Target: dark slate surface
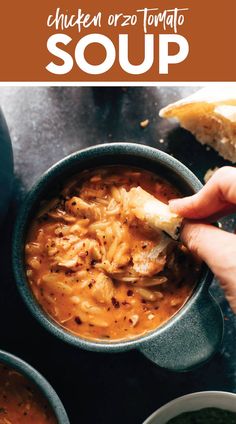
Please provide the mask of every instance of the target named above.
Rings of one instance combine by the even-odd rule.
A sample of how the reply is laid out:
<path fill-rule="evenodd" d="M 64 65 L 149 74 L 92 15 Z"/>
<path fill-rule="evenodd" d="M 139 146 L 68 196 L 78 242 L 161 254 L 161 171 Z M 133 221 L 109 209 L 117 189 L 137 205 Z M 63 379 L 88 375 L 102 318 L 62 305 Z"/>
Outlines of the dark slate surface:
<path fill-rule="evenodd" d="M 157 408 L 177 396 L 200 390 L 224 390 L 236 392 L 236 323 L 216 282 L 211 289 L 222 306 L 225 318 L 225 335 L 222 349 L 211 362 L 199 369 L 188 373 L 177 374 L 158 368 L 136 351 L 120 354 L 99 354 L 77 350 L 55 339 L 43 329 L 29 314 L 17 293 L 11 270 L 11 235 L 15 216 L 25 193 L 36 180 L 41 173 L 58 160 L 70 153 L 87 146 L 108 141 L 134 141 L 156 147 L 174 155 L 202 179 L 207 169 L 213 166 L 221 166 L 225 163 L 215 152 L 200 145 L 189 133 L 166 121 L 158 118 L 158 109 L 164 105 L 196 90 L 196 87 L 142 88 L 73 88 L 47 88 L 1 87 L 0 92 L 0 103 L 6 116 L 12 137 L 15 160 L 15 183 L 13 197 L 8 216 L 0 232 L 1 260 L 0 333 L 0 348 L 18 355 L 36 367 L 52 384 L 61 398 L 69 415 L 72 424 L 101 424 L 119 423 L 139 424 Z M 233 218 L 226 218 L 223 223 L 224 227 L 231 231 L 235 222 Z M 141 129 L 139 123 L 147 117 L 150 121 L 149 127 Z"/>

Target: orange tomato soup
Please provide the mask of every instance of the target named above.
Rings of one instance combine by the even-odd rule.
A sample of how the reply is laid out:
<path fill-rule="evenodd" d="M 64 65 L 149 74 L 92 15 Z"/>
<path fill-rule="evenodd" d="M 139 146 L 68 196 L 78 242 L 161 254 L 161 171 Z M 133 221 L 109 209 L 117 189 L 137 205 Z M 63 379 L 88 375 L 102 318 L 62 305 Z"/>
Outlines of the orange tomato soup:
<path fill-rule="evenodd" d="M 132 187 L 140 186 L 161 201 L 165 202 L 181 195 L 170 183 L 147 171 L 123 167 L 107 167 L 82 173 L 66 183 L 60 193 L 56 193 L 54 198 L 42 202 L 41 209 L 32 221 L 28 232 L 25 250 L 26 271 L 29 283 L 34 295 L 46 313 L 70 332 L 88 339 L 105 340 L 130 339 L 144 334 L 156 328 L 165 322 L 181 308 L 191 294 L 197 278 L 199 265 L 183 245 L 172 240 L 161 231 L 155 231 L 132 215 L 127 203 L 127 194 Z"/>
<path fill-rule="evenodd" d="M 31 382 L 25 377 L 15 370 L 10 368 L 3 364 L 0 364 L 0 424 L 56 424 L 57 421 L 47 401 L 42 396 Z"/>

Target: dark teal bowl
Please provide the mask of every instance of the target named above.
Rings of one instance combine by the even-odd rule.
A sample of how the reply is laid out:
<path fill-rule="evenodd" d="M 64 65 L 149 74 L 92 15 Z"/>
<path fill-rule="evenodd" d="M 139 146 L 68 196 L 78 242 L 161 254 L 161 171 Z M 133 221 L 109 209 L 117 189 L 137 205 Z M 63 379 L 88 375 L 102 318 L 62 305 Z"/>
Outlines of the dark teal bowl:
<path fill-rule="evenodd" d="M 128 165 L 150 170 L 167 179 L 175 185 L 183 194 L 188 195 L 198 191 L 202 186 L 194 174 L 181 163 L 167 154 L 156 149 L 131 143 L 115 143 L 99 145 L 77 152 L 67 157 L 56 164 L 45 173 L 34 186 L 27 196 L 18 216 L 14 232 L 13 251 L 13 264 L 17 286 L 26 304 L 32 313 L 45 328 L 60 339 L 77 347 L 98 352 L 119 352 L 134 348 L 138 349 L 151 360 L 160 366 L 179 371 L 193 368 L 207 361 L 214 354 L 221 344 L 223 332 L 223 322 L 221 310 L 209 292 L 209 285 L 212 280 L 212 275 L 207 267 L 203 266 L 201 275 L 192 296 L 183 308 L 165 324 L 144 336 L 125 341 L 91 341 L 74 335 L 66 331 L 47 315 L 44 312 L 33 296 L 26 279 L 24 261 L 24 250 L 25 238 L 30 221 L 37 209 L 41 200 L 46 198 L 60 189 L 62 182 L 72 175 L 86 169 L 108 165 Z"/>
<path fill-rule="evenodd" d="M 0 158 L 1 162 L 0 169 L 0 223 L 4 218 L 8 209 L 9 203 L 11 196 L 12 187 L 13 179 L 13 155 L 11 141 L 7 125 L 1 109 L 0 110 Z"/>
<path fill-rule="evenodd" d="M 42 375 L 31 366 L 27 363 L 19 358 L 9 353 L 0 350 L 0 362 L 16 370 L 30 380 L 41 393 L 48 402 L 54 414 L 57 419 L 58 424 L 70 424 L 69 420 L 62 403 L 56 393 L 52 387 Z"/>

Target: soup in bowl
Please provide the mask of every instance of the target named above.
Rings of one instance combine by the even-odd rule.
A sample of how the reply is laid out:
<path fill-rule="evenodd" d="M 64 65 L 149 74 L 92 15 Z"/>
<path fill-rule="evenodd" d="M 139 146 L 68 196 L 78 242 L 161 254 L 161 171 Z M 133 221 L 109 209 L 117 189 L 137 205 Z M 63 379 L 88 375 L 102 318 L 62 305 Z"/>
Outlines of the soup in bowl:
<path fill-rule="evenodd" d="M 153 173 L 136 168 L 120 166 L 109 166 L 84 172 L 67 181 L 61 191 L 55 194 L 53 198 L 42 202 L 40 210 L 33 219 L 29 228 L 25 250 L 26 274 L 31 288 L 37 300 L 46 312 L 62 326 L 75 334 L 86 338 L 102 340 L 130 339 L 144 334 L 160 326 L 178 311 L 190 296 L 199 274 L 199 264 L 181 243 L 174 241 L 162 231 L 153 229 L 147 223 L 136 218 L 127 200 L 132 188 L 139 187 L 164 202 L 181 195 L 174 186 Z"/>
<path fill-rule="evenodd" d="M 61 402 L 53 389 L 45 379 L 35 370 L 29 365 L 20 359 L 6 352 L 0 351 L 0 423 L 7 424 L 65 424 L 69 424 L 68 418 Z"/>
<path fill-rule="evenodd" d="M 142 208 L 142 197 L 136 209 L 132 206 L 131 197 L 135 192 L 167 204 L 170 199 L 195 192 L 202 186 L 195 176 L 185 167 L 173 158 L 158 150 L 139 145 L 115 143 L 110 145 L 100 145 L 74 154 L 58 163 L 45 174 L 31 191 L 23 205 L 17 221 L 14 238 L 13 259 L 16 278 L 21 294 L 33 313 L 46 328 L 64 340 L 82 348 L 99 351 L 120 351 L 136 347 L 155 362 L 172 369 L 187 369 L 207 360 L 220 345 L 222 334 L 222 317 L 218 306 L 209 294 L 208 289 L 212 277 L 205 265 L 201 265 L 180 242 L 172 239 L 166 232 L 152 226 L 139 215 Z M 209 317 L 214 324 L 215 331 L 209 328 Z"/>

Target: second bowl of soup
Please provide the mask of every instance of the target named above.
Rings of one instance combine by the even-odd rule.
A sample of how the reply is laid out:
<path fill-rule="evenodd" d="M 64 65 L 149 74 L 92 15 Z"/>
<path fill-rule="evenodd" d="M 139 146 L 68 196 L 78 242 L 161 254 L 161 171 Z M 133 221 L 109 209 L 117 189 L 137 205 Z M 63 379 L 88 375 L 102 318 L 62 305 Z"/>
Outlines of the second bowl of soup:
<path fill-rule="evenodd" d="M 45 379 L 32 367 L 21 359 L 1 350 L 0 353 L 0 423 L 7 424 L 69 424 L 69 420 L 62 404 L 55 391 Z"/>
<path fill-rule="evenodd" d="M 219 308 L 207 291 L 212 274 L 179 242 L 174 241 L 163 231 L 154 229 L 146 222 L 139 219 L 130 206 L 129 195 L 134 189 L 143 190 L 155 198 L 165 203 L 172 198 L 192 193 L 202 187 L 195 176 L 175 159 L 155 149 L 137 145 L 116 143 L 112 145 L 101 145 L 74 154 L 57 164 L 47 172 L 30 192 L 21 210 L 16 227 L 14 241 L 14 265 L 16 278 L 21 294 L 35 316 L 53 333 L 74 345 L 94 350 L 120 351 L 135 347 L 159 365 L 174 369 L 187 369 L 207 360 L 219 346 L 222 335 L 222 320 Z M 215 328 L 213 335 L 212 324 Z"/>

